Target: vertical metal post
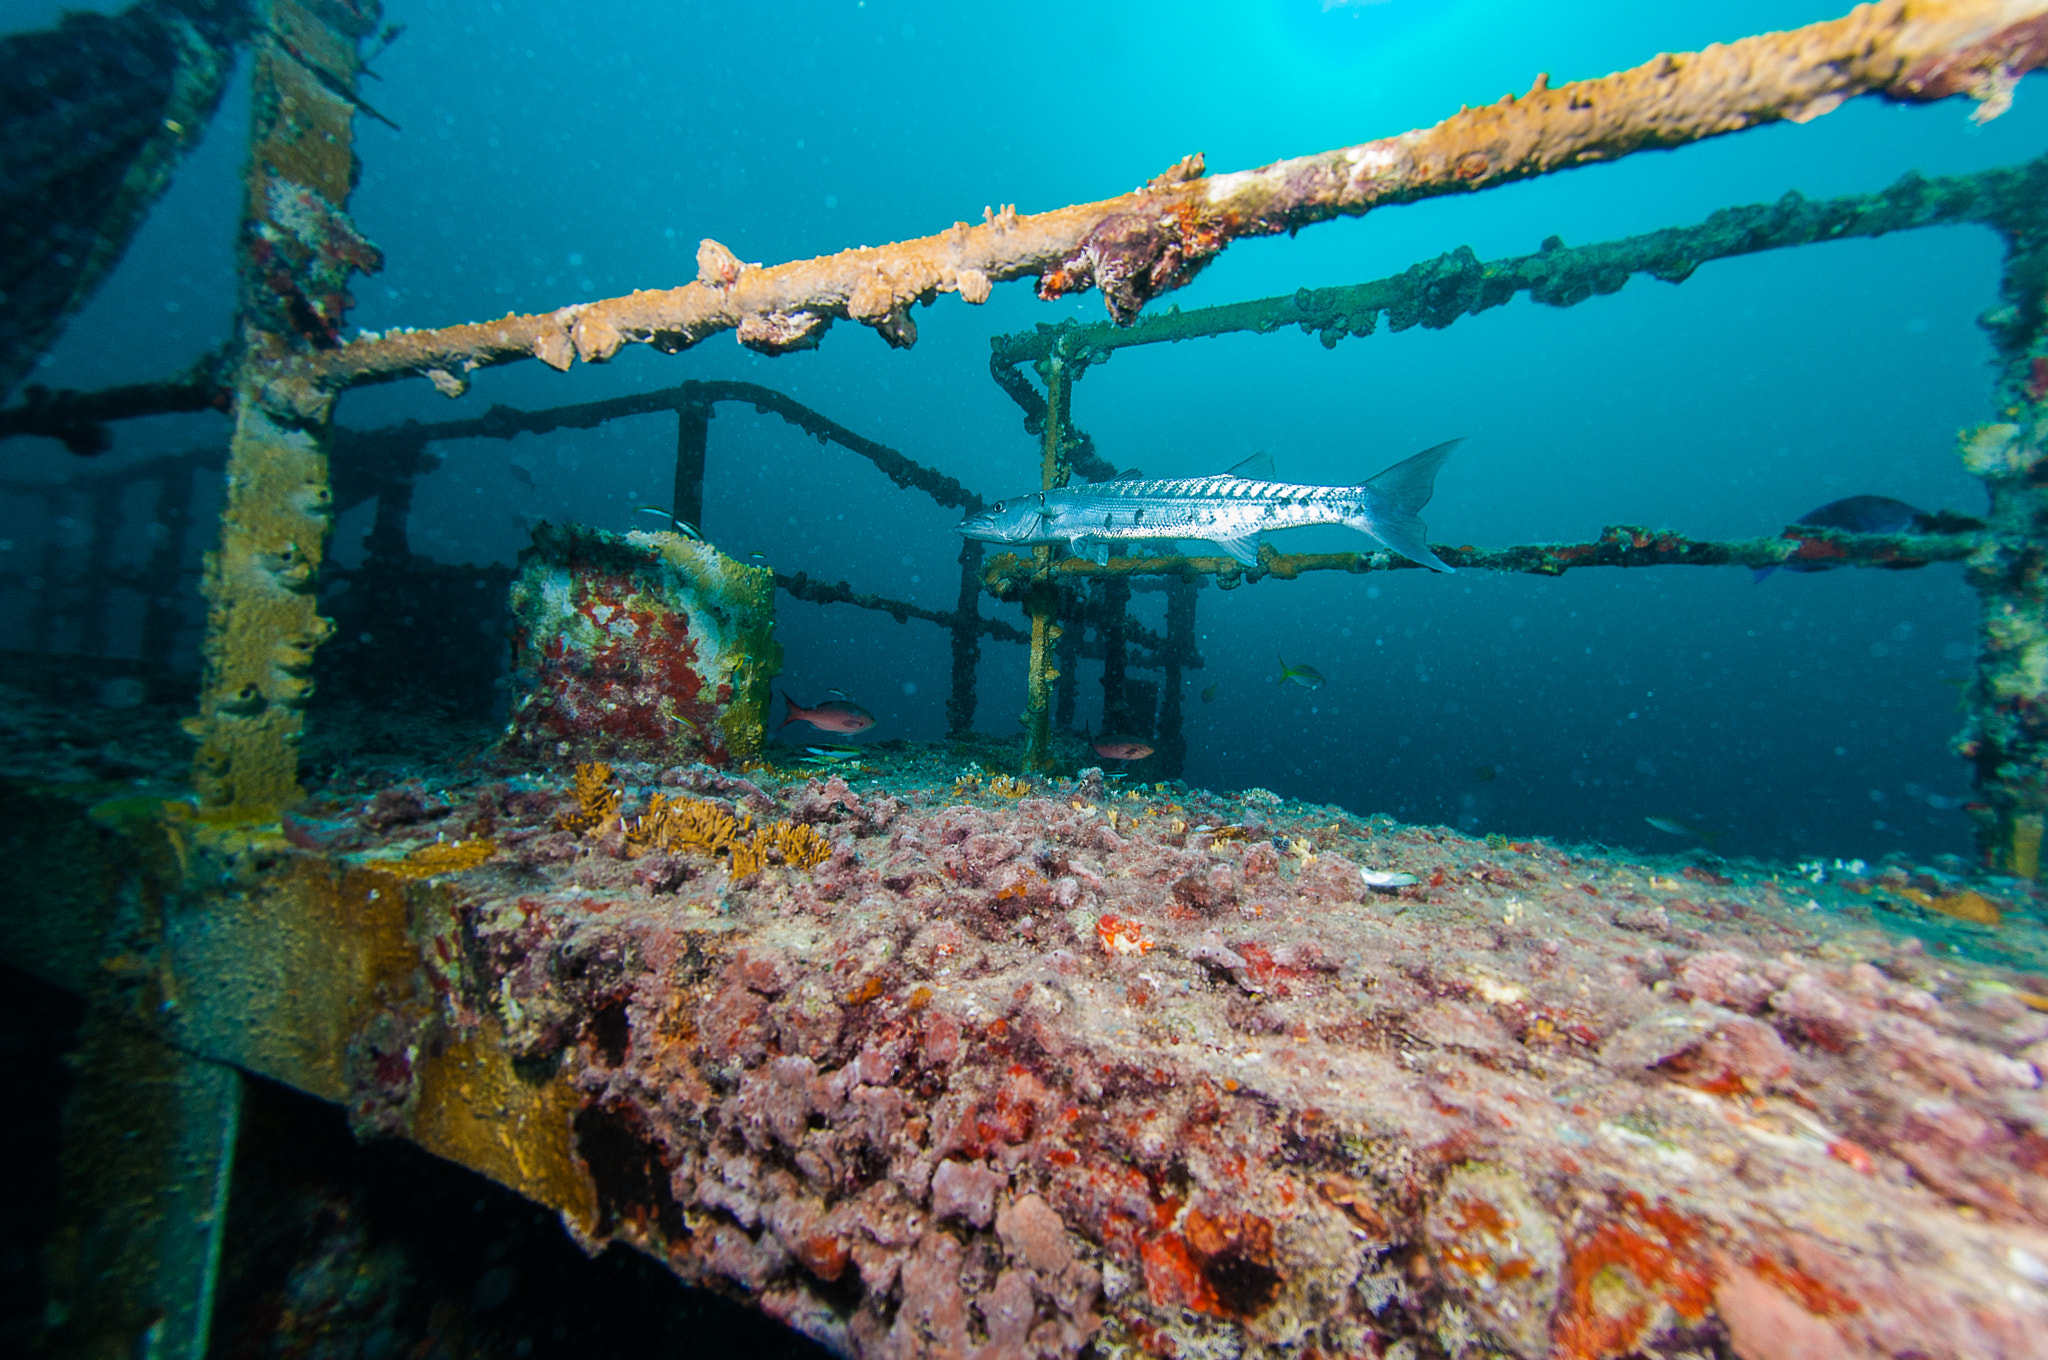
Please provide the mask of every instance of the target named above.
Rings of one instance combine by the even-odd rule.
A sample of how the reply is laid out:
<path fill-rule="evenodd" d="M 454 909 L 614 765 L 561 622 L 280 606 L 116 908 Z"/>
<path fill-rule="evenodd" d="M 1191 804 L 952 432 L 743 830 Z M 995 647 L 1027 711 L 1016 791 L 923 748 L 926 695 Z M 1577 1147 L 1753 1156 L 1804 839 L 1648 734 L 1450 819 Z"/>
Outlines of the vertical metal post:
<path fill-rule="evenodd" d="M 1183 668 L 1194 656 L 1193 644 L 1196 608 L 1196 588 L 1192 580 L 1176 577 L 1168 584 L 1166 637 L 1164 651 L 1164 675 L 1155 746 L 1159 772 L 1166 777 L 1177 777 L 1184 771 L 1187 748 L 1183 717 Z"/>
<path fill-rule="evenodd" d="M 1102 690 L 1103 694 L 1103 731 L 1129 737 L 1151 735 L 1138 730 L 1126 690 L 1128 669 L 1125 633 L 1131 589 L 1128 578 L 1119 577 L 1098 581 L 1095 592 L 1096 621 L 1103 652 Z"/>
<path fill-rule="evenodd" d="M 137 1028 L 115 999 L 95 997 L 82 1037 L 78 1082 L 67 1102 L 61 1170 L 62 1220 L 47 1252 L 51 1303 L 41 1347 L 47 1354 L 205 1360 L 243 1095 L 239 1072 L 177 1050 Z"/>
<path fill-rule="evenodd" d="M 708 424 L 715 411 L 710 403 L 687 400 L 678 405 L 677 451 L 674 473 L 671 514 L 677 519 L 700 528 L 703 522 Z"/>
<path fill-rule="evenodd" d="M 964 539 L 958 561 L 961 571 L 954 620 L 951 629 L 951 680 L 947 709 L 949 736 L 959 737 L 971 731 L 977 704 L 976 687 L 981 635 L 979 607 L 983 550 L 981 540 Z"/>
<path fill-rule="evenodd" d="M 1055 647 L 1054 656 L 1059 677 L 1055 687 L 1054 726 L 1057 730 L 1071 732 L 1073 725 L 1081 647 L 1087 619 L 1088 586 L 1084 583 L 1074 583 L 1062 588 L 1058 610 L 1062 633 Z"/>
<path fill-rule="evenodd" d="M 256 6 L 256 31 L 270 35 L 254 47 L 252 151 L 245 174 L 238 321 L 243 347 L 234 385 L 235 425 L 230 444 L 219 546 L 207 556 L 203 587 L 208 605 L 200 711 L 186 726 L 199 743 L 193 766 L 193 786 L 213 819 L 267 821 L 300 796 L 296 764 L 314 652 L 333 629 L 314 599 L 332 504 L 327 461 L 333 398 L 315 387 L 294 362 L 312 348 L 338 342 L 350 273 L 378 268 L 382 259 L 342 211 L 356 180 L 350 91 L 361 67 L 357 44 L 381 16 L 374 0 L 347 6 L 269 0 Z"/>
<path fill-rule="evenodd" d="M 78 652 L 90 655 L 108 655 L 112 644 L 108 628 L 114 569 L 113 560 L 120 537 L 121 512 L 125 480 L 103 476 L 87 483 L 90 533 L 83 565 L 81 630 L 75 646 Z"/>
<path fill-rule="evenodd" d="M 425 435 L 409 422 L 394 438 L 407 441 L 401 448 L 380 451 L 378 463 L 386 473 L 376 484 L 376 508 L 371 528 L 363 541 L 367 567 L 402 568 L 410 557 L 409 524 L 411 502 L 425 451 Z"/>
<path fill-rule="evenodd" d="M 70 649 L 68 638 L 60 643 L 56 630 L 62 614 L 64 550 L 59 520 L 64 515 L 60 497 L 66 494 L 62 489 L 37 491 L 39 505 L 37 521 L 47 527 L 39 556 L 38 573 L 42 586 L 30 592 L 31 608 L 29 631 L 31 650 L 41 653 Z"/>
<path fill-rule="evenodd" d="M 1965 434 L 1960 451 L 1965 467 L 1987 483 L 1989 542 L 1968 561 L 1968 578 L 1980 597 L 1978 666 L 1967 700 L 1969 715 L 1955 748 L 1975 765 L 1979 845 L 1989 865 L 2023 878 L 2040 878 L 2044 826 L 2048 827 L 2048 640 L 2048 550 L 2039 527 L 2048 521 L 2048 321 L 2040 282 L 2048 262 L 2048 215 L 2039 186 L 2015 199 L 2028 205 L 1997 224 L 2007 243 L 2002 279 L 2003 304 L 1982 319 L 1998 347 L 2002 368 L 1996 390 L 2006 422 L 1986 425 Z"/>
<path fill-rule="evenodd" d="M 1050 709 L 1051 685 L 1060 675 L 1053 663 L 1052 648 L 1062 632 L 1057 623 L 1057 589 L 1047 578 L 1052 549 L 1042 544 L 1033 550 L 1034 578 L 1023 601 L 1032 625 L 1025 714 L 1026 738 L 1025 769 L 1043 771 L 1052 767 Z M 1038 366 L 1047 386 L 1047 409 L 1043 435 L 1041 486 L 1050 491 L 1065 482 L 1062 437 L 1066 400 L 1066 360 L 1057 351 Z"/>
<path fill-rule="evenodd" d="M 183 615 L 184 584 L 179 573 L 195 481 L 195 463 L 190 457 L 167 460 L 157 486 L 151 524 L 160 537 L 153 545 L 145 575 L 145 609 L 139 655 L 147 666 L 160 671 L 169 670 L 174 640 Z"/>

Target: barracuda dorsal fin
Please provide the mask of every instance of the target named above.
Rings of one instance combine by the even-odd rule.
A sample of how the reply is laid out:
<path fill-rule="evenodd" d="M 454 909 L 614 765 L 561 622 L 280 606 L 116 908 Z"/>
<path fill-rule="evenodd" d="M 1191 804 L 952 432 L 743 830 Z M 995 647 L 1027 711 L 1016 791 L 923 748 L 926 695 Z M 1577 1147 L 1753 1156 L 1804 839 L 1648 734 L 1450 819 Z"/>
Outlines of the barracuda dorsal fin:
<path fill-rule="evenodd" d="M 1139 480 L 1143 480 L 1144 475 L 1141 469 L 1132 468 L 1116 473 L 1113 477 L 1102 479 L 1106 482 L 1119 482 Z"/>
<path fill-rule="evenodd" d="M 1278 477 L 1270 452 L 1261 450 L 1228 469 L 1221 475 L 1250 480 L 1277 481 Z"/>

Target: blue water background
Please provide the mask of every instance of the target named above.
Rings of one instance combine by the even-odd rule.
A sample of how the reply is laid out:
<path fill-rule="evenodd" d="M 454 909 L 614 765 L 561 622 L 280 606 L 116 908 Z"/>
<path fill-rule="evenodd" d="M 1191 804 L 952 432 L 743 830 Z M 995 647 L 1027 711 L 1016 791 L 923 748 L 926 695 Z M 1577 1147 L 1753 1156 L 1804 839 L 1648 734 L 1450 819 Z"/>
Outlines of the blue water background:
<path fill-rule="evenodd" d="M 358 120 L 363 179 L 351 209 L 389 265 L 357 286 L 357 326 L 440 326 L 689 281 L 703 236 L 769 264 L 929 233 L 1009 202 L 1025 213 L 1122 193 L 1198 149 L 1216 173 L 1393 134 L 1530 87 L 1842 13 L 1832 3 L 1391 3 L 1322 10 L 1318 0 L 1027 8 L 852 0 L 772 6 L 392 2 L 385 17 L 408 26 L 363 92 L 404 131 Z M 1404 572 L 1201 592 L 1202 669 L 1187 682 L 1188 777 L 1481 830 L 1682 849 L 1643 815 L 1677 816 L 1724 833 L 1723 850 L 1781 857 L 1968 852 L 1967 768 L 1948 751 L 1974 646 L 1975 602 L 1956 566 L 1752 580 L 1744 570 L 1581 571 L 1559 580 Z M 1485 544 L 1589 537 L 1613 522 L 1719 537 L 1768 533 L 1817 504 L 1862 491 L 1974 514 L 1984 495 L 1954 457 L 1956 431 L 1989 417 L 1990 347 L 1973 318 L 1996 302 L 2000 243 L 1983 228 L 1952 228 L 1708 264 L 1679 288 L 1646 279 L 1567 311 L 1518 302 L 1449 328 L 1347 340 L 1331 352 L 1296 330 L 1123 352 L 1078 386 L 1074 415 L 1112 462 L 1160 476 L 1209 473 L 1264 447 L 1291 480 L 1352 483 L 1428 444 L 1464 435 L 1426 515 L 1435 542 Z M 1193 307 L 1385 276 L 1464 243 L 1486 258 L 1695 222 L 1723 205 L 1875 191 L 1909 170 L 1945 175 L 2024 161 L 2048 145 L 2048 85 L 2030 77 L 2006 116 L 1978 129 L 1960 99 L 1923 107 L 1857 100 L 1827 117 L 1236 245 L 1171 302 Z M 413 382 L 350 394 L 339 419 L 357 427 L 582 401 L 717 376 L 764 382 L 993 496 L 1035 486 L 1038 447 L 985 370 L 989 334 L 1104 312 L 1096 293 L 1047 304 L 1012 283 L 979 309 L 942 297 L 906 353 L 845 322 L 813 353 L 767 361 L 722 336 L 678 357 L 631 346 L 612 363 L 559 375 L 533 362 L 481 374 L 460 403 Z M 895 488 L 867 463 L 743 407 L 725 406 L 713 422 L 704 532 L 731 551 L 945 609 L 957 589 L 955 514 Z M 231 242 L 248 121 L 246 76 L 109 283 L 35 375 L 50 386 L 89 387 L 174 372 L 227 332 L 232 297 Z M 413 549 L 448 562 L 510 561 L 536 518 L 648 528 L 633 507 L 667 498 L 674 419 L 655 415 L 582 433 L 450 445 L 414 499 Z M 939 628 L 783 600 L 786 685 L 807 702 L 838 686 L 877 713 L 876 737 L 942 735 L 949 651 Z M 985 648 L 979 727 L 1013 734 L 1022 704 L 1022 649 Z M 110 461 L 222 439 L 217 416 L 130 423 Z M 0 542 L 25 555 L 51 530 L 14 499 L 0 504 Z M 12 475 L 62 476 L 73 464 L 53 444 L 16 442 Z M 1275 685 L 1278 652 L 1329 677 L 1319 693 Z M 367 505 L 337 525 L 335 558 L 360 561 Z M 1357 547 L 1357 537 L 1333 528 L 1281 536 L 1286 549 Z M 0 645 L 19 645 L 24 596 L 0 591 Z M 0 6 L 9 30 L 52 22 L 56 5 Z M 1082 674 L 1082 717 L 1100 715 L 1093 665 Z"/>

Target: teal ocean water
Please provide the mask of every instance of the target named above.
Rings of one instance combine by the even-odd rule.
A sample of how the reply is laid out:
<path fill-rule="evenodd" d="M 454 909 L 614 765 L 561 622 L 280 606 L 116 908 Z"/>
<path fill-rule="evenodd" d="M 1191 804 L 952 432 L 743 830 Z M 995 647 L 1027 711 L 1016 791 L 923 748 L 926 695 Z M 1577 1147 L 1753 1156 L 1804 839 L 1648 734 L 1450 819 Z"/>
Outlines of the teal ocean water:
<path fill-rule="evenodd" d="M 364 92 L 399 128 L 358 120 L 362 182 L 350 209 L 389 263 L 356 286 L 352 323 L 376 331 L 530 312 L 690 280 L 703 237 L 768 264 L 926 234 L 1008 203 L 1027 213 L 1122 193 L 1197 150 L 1217 173 L 1396 133 L 1517 91 L 1841 13 L 1830 3 L 1379 3 L 1120 4 L 1080 9 L 848 0 L 768 6 L 392 2 L 384 18 L 404 25 Z M 1781 858 L 1969 852 L 1967 768 L 1948 750 L 1974 649 L 1975 599 L 1952 566 L 1753 579 L 1743 569 L 1579 572 L 1561 579 L 1411 572 L 1258 584 L 1199 596 L 1200 669 L 1187 682 L 1188 779 L 1482 830 L 1681 849 L 1647 814 L 1717 832 L 1720 850 Z M 1422 447 L 1464 436 L 1425 515 L 1435 542 L 1483 545 L 1588 538 L 1609 522 L 1664 526 L 1705 538 L 1766 535 L 1816 505 L 1860 493 L 1975 514 L 1984 495 L 1955 459 L 1955 432 L 1990 416 L 1991 347 L 1974 318 L 1995 304 L 2001 246 L 1987 229 L 1959 226 L 1710 263 L 1677 288 L 1646 279 L 1567 311 L 1518 301 L 1441 331 L 1382 332 L 1327 349 L 1296 330 L 1124 352 L 1078 386 L 1073 414 L 1110 462 L 1161 477 L 1212 473 L 1266 448 L 1288 480 L 1354 483 Z M 2048 143 L 2048 98 L 2030 76 L 2006 115 L 1980 128 L 1960 99 L 1923 107 L 1860 99 L 1825 117 L 1236 245 L 1170 301 L 1187 308 L 1383 277 L 1465 244 L 1486 259 L 1696 222 L 1722 206 L 1876 191 L 1910 170 L 1939 176 L 2028 161 Z M 416 381 L 348 395 L 339 420 L 360 427 L 596 399 L 707 377 L 760 381 L 993 497 L 1035 486 L 1038 446 L 986 370 L 990 335 L 1104 312 L 1097 293 L 1045 303 L 1011 283 L 977 309 L 949 296 L 919 315 L 920 343 L 903 353 L 846 323 L 813 352 L 769 361 L 721 337 L 676 357 L 633 346 L 608 365 L 558 374 L 532 363 L 484 373 L 459 403 Z M 703 532 L 729 551 L 944 610 L 957 593 L 955 514 L 893 487 L 867 463 L 738 405 L 713 421 Z M 246 67 L 200 146 L 108 284 L 34 376 L 50 386 L 86 388 L 175 372 L 228 333 L 238 172 L 248 131 Z M 675 441 L 670 417 L 531 438 L 448 443 L 413 499 L 412 550 L 445 563 L 511 562 L 536 519 L 646 528 L 635 507 L 666 499 Z M 846 690 L 879 719 L 869 738 L 938 738 L 946 727 L 947 637 L 930 625 L 785 600 L 780 630 L 793 694 Z M 70 531 L 1 505 L 0 645 L 22 646 L 25 555 Z M 980 726 L 1014 734 L 1025 675 L 1021 648 L 989 644 L 982 659 Z M 104 465 L 222 437 L 218 416 L 129 424 Z M 15 474 L 60 478 L 74 462 L 53 444 L 16 442 Z M 369 506 L 340 520 L 331 550 L 342 565 L 361 560 Z M 1344 529 L 1305 529 L 1278 540 L 1285 550 L 1353 547 Z M 1277 684 L 1280 654 L 1328 677 L 1320 690 Z M 51 23 L 55 5 L 0 7 L 9 30 Z M 1101 724 L 1094 668 L 1081 677 L 1079 722 Z M 1160 627 L 1158 595 L 1136 607 Z"/>

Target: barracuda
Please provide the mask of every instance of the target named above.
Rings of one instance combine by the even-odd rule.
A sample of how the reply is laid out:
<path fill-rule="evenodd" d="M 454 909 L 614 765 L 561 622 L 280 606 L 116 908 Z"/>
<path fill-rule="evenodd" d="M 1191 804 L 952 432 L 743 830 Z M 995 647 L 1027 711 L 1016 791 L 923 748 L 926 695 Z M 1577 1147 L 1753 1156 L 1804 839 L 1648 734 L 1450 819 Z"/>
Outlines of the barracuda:
<path fill-rule="evenodd" d="M 1454 570 L 1428 548 L 1419 512 L 1432 498 L 1435 476 L 1459 439 L 1426 450 L 1353 487 L 1293 484 L 1276 481 L 1270 454 L 1260 453 L 1222 474 L 1194 478 L 1146 479 L 1131 473 L 1116 479 L 1012 497 L 964 521 L 956 530 L 966 537 L 1008 544 L 1055 543 L 1101 564 L 1113 543 L 1147 539 L 1207 540 L 1244 565 L 1256 565 L 1258 536 L 1265 531 L 1322 524 L 1342 524 L 1359 530 L 1400 555 L 1442 573 Z"/>

